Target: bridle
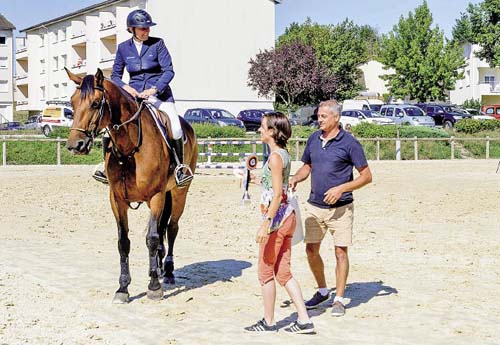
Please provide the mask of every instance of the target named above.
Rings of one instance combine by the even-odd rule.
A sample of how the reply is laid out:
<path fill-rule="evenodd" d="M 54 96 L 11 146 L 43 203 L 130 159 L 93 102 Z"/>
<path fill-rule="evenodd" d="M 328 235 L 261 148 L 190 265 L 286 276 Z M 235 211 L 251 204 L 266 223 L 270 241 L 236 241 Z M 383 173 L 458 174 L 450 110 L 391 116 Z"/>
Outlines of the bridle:
<path fill-rule="evenodd" d="M 98 134 L 97 131 L 100 126 L 101 121 L 104 115 L 104 106 L 107 105 L 111 117 L 111 108 L 106 98 L 106 92 L 103 87 L 98 86 L 94 86 L 94 88 L 102 92 L 102 97 L 97 107 L 98 111 L 96 112 L 91 120 L 90 124 L 87 129 L 77 128 L 72 128 L 69 130 L 74 130 L 85 134 L 89 138 L 93 141 Z M 77 86 L 77 89 L 80 89 L 80 86 Z"/>

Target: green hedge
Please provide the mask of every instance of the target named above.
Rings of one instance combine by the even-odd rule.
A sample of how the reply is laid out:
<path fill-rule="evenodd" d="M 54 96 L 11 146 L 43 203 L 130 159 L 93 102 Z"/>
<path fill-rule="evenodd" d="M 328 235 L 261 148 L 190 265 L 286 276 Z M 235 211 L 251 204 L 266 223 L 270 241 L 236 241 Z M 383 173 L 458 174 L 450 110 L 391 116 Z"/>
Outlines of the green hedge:
<path fill-rule="evenodd" d="M 455 131 L 460 133 L 473 134 L 486 131 L 493 131 L 500 130 L 500 120 L 493 119 L 489 120 L 464 119 L 459 121 L 455 124 Z"/>

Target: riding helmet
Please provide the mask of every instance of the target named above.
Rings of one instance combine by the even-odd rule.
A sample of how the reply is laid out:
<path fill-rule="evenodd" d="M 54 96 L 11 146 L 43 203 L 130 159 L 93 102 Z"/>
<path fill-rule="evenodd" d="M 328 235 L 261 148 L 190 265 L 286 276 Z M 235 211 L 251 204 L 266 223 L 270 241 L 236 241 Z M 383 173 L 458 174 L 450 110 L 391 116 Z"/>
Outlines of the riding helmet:
<path fill-rule="evenodd" d="M 156 25 L 157 24 L 152 21 L 152 17 L 146 11 L 141 9 L 137 9 L 129 13 L 129 14 L 127 18 L 127 27 L 146 28 Z"/>

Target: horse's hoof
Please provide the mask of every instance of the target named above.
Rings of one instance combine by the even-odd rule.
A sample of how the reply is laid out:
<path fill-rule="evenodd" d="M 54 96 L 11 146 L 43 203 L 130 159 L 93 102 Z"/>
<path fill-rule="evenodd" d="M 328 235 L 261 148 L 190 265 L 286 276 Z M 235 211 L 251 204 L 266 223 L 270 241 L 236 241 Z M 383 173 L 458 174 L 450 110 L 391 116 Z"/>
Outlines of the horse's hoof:
<path fill-rule="evenodd" d="M 147 297 L 152 300 L 161 300 L 163 296 L 163 291 L 161 288 L 157 290 L 148 290 L 147 293 Z"/>
<path fill-rule="evenodd" d="M 129 295 L 128 293 L 116 292 L 112 302 L 114 304 L 125 304 L 129 302 Z"/>
<path fill-rule="evenodd" d="M 171 276 L 173 277 L 164 277 L 163 282 L 165 284 L 170 285 L 174 285 L 175 283 L 175 277 Z"/>

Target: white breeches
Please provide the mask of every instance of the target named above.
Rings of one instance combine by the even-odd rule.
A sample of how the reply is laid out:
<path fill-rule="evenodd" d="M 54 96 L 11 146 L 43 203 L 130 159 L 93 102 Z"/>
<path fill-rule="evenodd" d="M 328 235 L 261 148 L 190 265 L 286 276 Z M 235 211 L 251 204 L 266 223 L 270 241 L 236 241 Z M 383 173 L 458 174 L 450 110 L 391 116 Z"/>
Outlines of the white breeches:
<path fill-rule="evenodd" d="M 167 114 L 170 120 L 173 139 L 176 140 L 181 138 L 183 133 L 182 130 L 179 118 L 179 115 L 173 102 L 163 102 L 154 96 L 149 96 L 148 101 L 150 102 L 157 108 Z"/>

